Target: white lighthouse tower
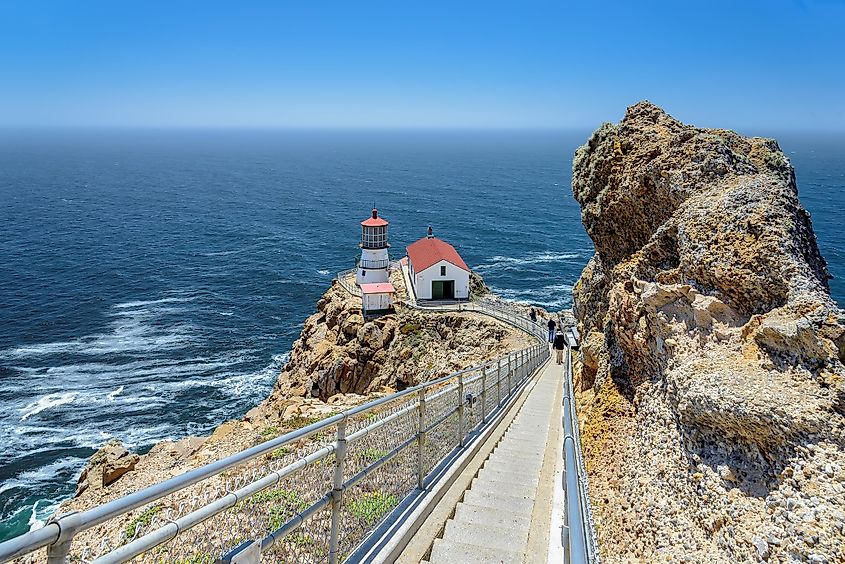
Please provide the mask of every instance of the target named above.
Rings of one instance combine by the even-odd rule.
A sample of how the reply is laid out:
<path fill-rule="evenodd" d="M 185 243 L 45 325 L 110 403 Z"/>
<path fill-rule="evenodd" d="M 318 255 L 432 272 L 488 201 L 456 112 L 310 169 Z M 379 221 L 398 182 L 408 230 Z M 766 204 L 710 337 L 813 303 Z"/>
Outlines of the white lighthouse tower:
<path fill-rule="evenodd" d="M 371 217 L 361 222 L 362 229 L 361 256 L 357 269 L 356 280 L 357 285 L 388 282 L 389 258 L 388 253 L 389 245 L 387 235 L 388 222 L 378 216 L 378 210 L 374 208 Z"/>

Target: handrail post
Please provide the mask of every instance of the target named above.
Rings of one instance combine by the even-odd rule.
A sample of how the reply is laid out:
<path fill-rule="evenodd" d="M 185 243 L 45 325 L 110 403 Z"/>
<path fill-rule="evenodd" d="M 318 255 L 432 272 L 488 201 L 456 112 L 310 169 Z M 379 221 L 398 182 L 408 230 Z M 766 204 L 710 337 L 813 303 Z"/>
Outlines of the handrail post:
<path fill-rule="evenodd" d="M 425 472 L 424 457 L 424 448 L 426 440 L 425 424 L 426 414 L 426 409 L 425 388 L 418 391 L 418 414 L 419 428 L 417 444 L 418 451 L 417 453 L 418 461 L 417 476 L 419 489 L 424 489 Z"/>
<path fill-rule="evenodd" d="M 512 372 L 511 361 L 512 353 L 509 351 L 507 359 L 507 371 L 508 385 L 509 393 L 513 391 L 512 380 Z"/>
<path fill-rule="evenodd" d="M 500 356 L 497 360 L 497 381 L 500 387 L 503 379 L 502 370 L 502 359 Z M 505 398 L 510 396 L 510 391 L 508 387 L 505 394 Z"/>
<path fill-rule="evenodd" d="M 464 401 L 464 385 L 463 374 L 458 374 L 458 408 L 459 424 L 458 428 L 459 438 L 459 444 L 462 448 L 465 444 L 464 435 L 465 422 Z"/>
<path fill-rule="evenodd" d="M 486 423 L 486 412 L 487 380 L 487 367 L 486 365 L 482 368 L 481 389 L 481 405 L 482 423 Z"/>
<path fill-rule="evenodd" d="M 47 564 L 67 564 L 73 538 L 72 536 L 71 536 L 62 542 L 58 542 L 47 547 Z"/>
<path fill-rule="evenodd" d="M 497 391 L 497 406 L 501 406 L 502 400 L 501 386 L 502 380 L 501 376 L 501 372 L 500 369 L 497 373 L 496 389 Z"/>
<path fill-rule="evenodd" d="M 337 422 L 337 438 L 335 454 L 335 464 L 332 497 L 332 506 L 329 560 L 330 564 L 337 564 L 338 560 L 339 544 L 339 529 L 342 505 L 343 482 L 344 466 L 347 448 L 346 437 L 346 419 L 345 417 Z"/>

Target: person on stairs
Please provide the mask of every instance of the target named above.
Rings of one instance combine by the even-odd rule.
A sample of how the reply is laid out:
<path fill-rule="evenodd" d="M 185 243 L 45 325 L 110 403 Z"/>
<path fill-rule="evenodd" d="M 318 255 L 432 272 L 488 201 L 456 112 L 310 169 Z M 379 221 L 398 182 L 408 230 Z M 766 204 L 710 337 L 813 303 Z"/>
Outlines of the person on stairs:
<path fill-rule="evenodd" d="M 552 319 L 550 318 L 548 322 L 548 341 L 550 344 L 554 342 L 555 334 L 556 322 Z"/>
<path fill-rule="evenodd" d="M 553 346 L 556 352 L 556 361 L 558 365 L 563 364 L 563 353 L 566 346 L 566 341 L 564 331 L 559 331 L 554 338 Z"/>

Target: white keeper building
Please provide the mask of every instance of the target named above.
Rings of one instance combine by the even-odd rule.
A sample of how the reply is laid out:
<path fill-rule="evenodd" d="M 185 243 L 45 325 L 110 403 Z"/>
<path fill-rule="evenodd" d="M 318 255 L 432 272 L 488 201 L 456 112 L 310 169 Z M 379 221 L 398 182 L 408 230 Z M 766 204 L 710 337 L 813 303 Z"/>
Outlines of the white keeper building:
<path fill-rule="evenodd" d="M 470 290 L 470 270 L 453 246 L 442 240 L 435 237 L 430 226 L 426 238 L 418 240 L 407 247 L 408 264 L 409 274 L 417 300 L 437 300 L 468 299 Z"/>

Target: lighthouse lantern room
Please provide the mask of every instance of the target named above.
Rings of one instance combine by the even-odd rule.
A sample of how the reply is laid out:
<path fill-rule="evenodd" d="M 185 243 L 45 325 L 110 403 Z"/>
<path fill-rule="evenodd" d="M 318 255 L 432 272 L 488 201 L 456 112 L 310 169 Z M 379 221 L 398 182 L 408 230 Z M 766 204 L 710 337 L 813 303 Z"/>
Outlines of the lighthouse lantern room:
<path fill-rule="evenodd" d="M 389 246 L 387 234 L 388 222 L 382 218 L 378 216 L 378 210 L 373 208 L 371 217 L 361 222 L 362 229 L 361 250 L 361 258 L 358 263 L 356 281 L 358 285 L 387 282 L 389 273 L 389 259 L 388 252 Z"/>

